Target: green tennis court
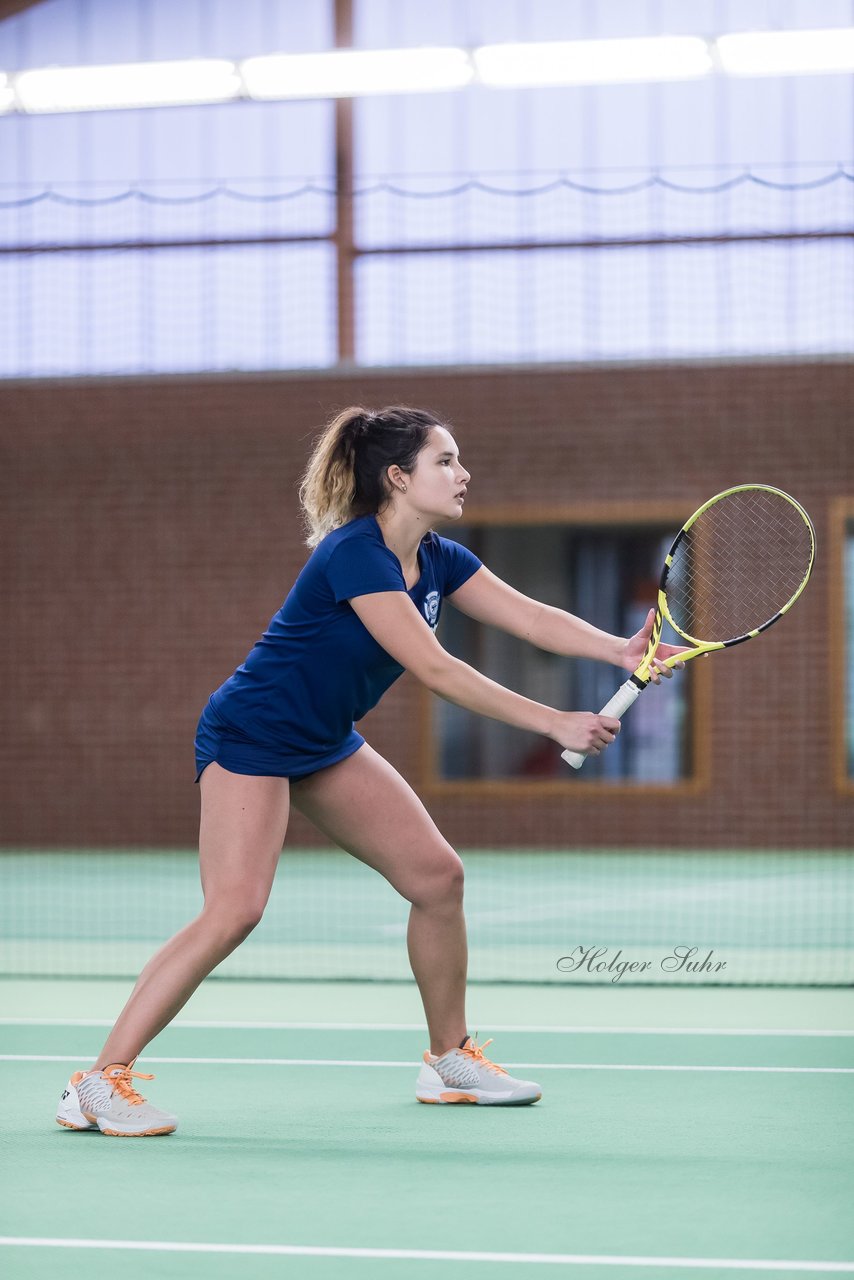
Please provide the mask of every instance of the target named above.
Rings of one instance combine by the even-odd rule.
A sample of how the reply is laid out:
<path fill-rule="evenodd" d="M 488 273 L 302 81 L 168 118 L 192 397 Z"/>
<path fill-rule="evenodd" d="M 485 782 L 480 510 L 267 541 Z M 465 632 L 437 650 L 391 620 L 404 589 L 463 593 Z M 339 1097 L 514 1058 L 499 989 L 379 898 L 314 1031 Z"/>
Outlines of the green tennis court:
<path fill-rule="evenodd" d="M 501 1062 L 538 1073 L 545 1095 L 538 1106 L 518 1109 L 422 1107 L 413 1098 L 416 1064 L 424 1045 L 416 993 L 406 986 L 208 982 L 177 1022 L 151 1045 L 139 1069 L 157 1072 L 159 1090 L 182 1115 L 178 1134 L 157 1141 L 126 1143 L 52 1127 L 50 1107 L 70 1069 L 92 1057 L 127 983 L 33 980 L 4 983 L 3 1096 L 17 1100 L 5 1126 L 3 1236 L 26 1241 L 3 1248 L 10 1276 L 151 1276 L 395 1276 L 540 1274 L 549 1262 L 574 1276 L 788 1274 L 854 1270 L 851 1214 L 854 1042 L 850 991 L 754 992 L 477 987 L 470 1003 L 473 1024 L 494 1029 Z"/>
<path fill-rule="evenodd" d="M 757 986 L 850 984 L 854 979 L 854 858 L 843 850 L 554 850 L 510 848 L 464 850 L 470 981 L 548 983 L 589 982 L 716 983 Z M 30 976 L 117 975 L 134 978 L 154 951 L 202 907 L 197 851 L 187 849 L 39 851 L 0 850 L 0 972 Z M 220 978 L 413 981 L 405 947 L 408 905 L 379 875 L 341 851 L 285 846 L 270 902 L 258 928 L 216 971 Z M 619 972 L 625 963 L 644 967 Z"/>
<path fill-rule="evenodd" d="M 4 1125 L 3 1251 L 5 1274 L 87 1276 L 369 1276 L 540 1275 L 546 1267 L 577 1277 L 854 1273 L 851 1188 L 854 1183 L 854 994 L 851 989 L 852 859 L 830 853 L 559 854 L 517 850 L 465 855 L 473 974 L 468 1025 L 493 1041 L 494 1059 L 543 1086 L 543 1101 L 528 1108 L 425 1107 L 414 1100 L 415 1077 L 426 1042 L 418 991 L 405 969 L 405 905 L 381 879 L 342 854 L 286 851 L 269 911 L 258 930 L 147 1049 L 137 1069 L 157 1074 L 154 1090 L 181 1116 L 176 1135 L 144 1142 L 120 1142 L 56 1127 L 52 1109 L 70 1071 L 89 1065 L 132 985 L 136 965 L 198 905 L 197 871 L 191 851 L 6 852 L 3 856 L 4 939 L 0 1072 L 13 1107 Z M 569 968 L 557 962 L 595 941 L 609 960 L 663 957 L 682 942 L 710 950 L 729 966 L 720 986 L 708 972 Z"/>

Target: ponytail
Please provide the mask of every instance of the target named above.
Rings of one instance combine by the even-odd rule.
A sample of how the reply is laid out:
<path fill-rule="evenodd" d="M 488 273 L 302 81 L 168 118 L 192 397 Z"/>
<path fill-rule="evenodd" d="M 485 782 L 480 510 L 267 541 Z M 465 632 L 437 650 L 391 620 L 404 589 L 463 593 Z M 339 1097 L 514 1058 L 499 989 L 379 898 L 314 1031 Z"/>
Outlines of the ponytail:
<path fill-rule="evenodd" d="M 330 532 L 360 515 L 377 513 L 391 496 L 386 471 L 394 464 L 407 474 L 411 472 L 432 426 L 442 425 L 434 415 L 422 410 L 396 406 L 376 411 L 351 406 L 337 414 L 327 425 L 316 443 L 301 482 L 299 493 L 308 531 L 307 545 L 313 549 Z"/>

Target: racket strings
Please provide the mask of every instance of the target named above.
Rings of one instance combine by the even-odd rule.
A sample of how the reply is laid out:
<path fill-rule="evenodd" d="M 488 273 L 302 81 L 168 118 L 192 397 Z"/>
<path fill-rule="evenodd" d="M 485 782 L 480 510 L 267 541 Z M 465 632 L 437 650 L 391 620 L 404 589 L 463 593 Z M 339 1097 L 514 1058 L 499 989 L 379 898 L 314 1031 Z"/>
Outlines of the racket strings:
<path fill-rule="evenodd" d="M 812 554 L 812 533 L 799 508 L 785 496 L 768 490 L 750 489 L 723 496 L 700 514 L 683 535 L 673 555 L 665 590 L 672 621 L 682 634 L 697 640 L 718 641 L 738 638 L 768 622 L 794 599 L 809 570 Z"/>

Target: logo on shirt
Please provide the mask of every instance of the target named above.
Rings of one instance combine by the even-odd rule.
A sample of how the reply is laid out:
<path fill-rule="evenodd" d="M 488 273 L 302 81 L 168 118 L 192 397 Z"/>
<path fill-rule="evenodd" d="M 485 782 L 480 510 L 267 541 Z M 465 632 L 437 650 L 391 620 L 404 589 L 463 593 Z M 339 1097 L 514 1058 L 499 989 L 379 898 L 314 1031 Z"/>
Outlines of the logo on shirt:
<path fill-rule="evenodd" d="M 428 624 L 432 631 L 436 629 L 438 622 L 440 602 L 440 594 L 436 591 L 432 591 L 428 593 L 424 602 L 424 611 Z"/>

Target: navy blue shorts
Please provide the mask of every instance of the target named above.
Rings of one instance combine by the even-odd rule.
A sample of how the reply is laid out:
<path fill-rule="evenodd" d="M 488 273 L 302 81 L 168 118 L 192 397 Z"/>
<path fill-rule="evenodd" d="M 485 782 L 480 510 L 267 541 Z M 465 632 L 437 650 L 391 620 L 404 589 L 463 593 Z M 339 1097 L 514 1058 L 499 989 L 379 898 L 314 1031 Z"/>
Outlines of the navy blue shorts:
<path fill-rule="evenodd" d="M 343 760 L 356 752 L 364 743 L 364 738 L 354 730 L 343 741 L 331 749 L 319 754 L 299 753 L 258 743 L 226 724 L 208 703 L 199 720 L 195 738 L 196 784 L 207 765 L 215 761 L 228 771 L 242 775 L 286 777 L 297 780 Z"/>

